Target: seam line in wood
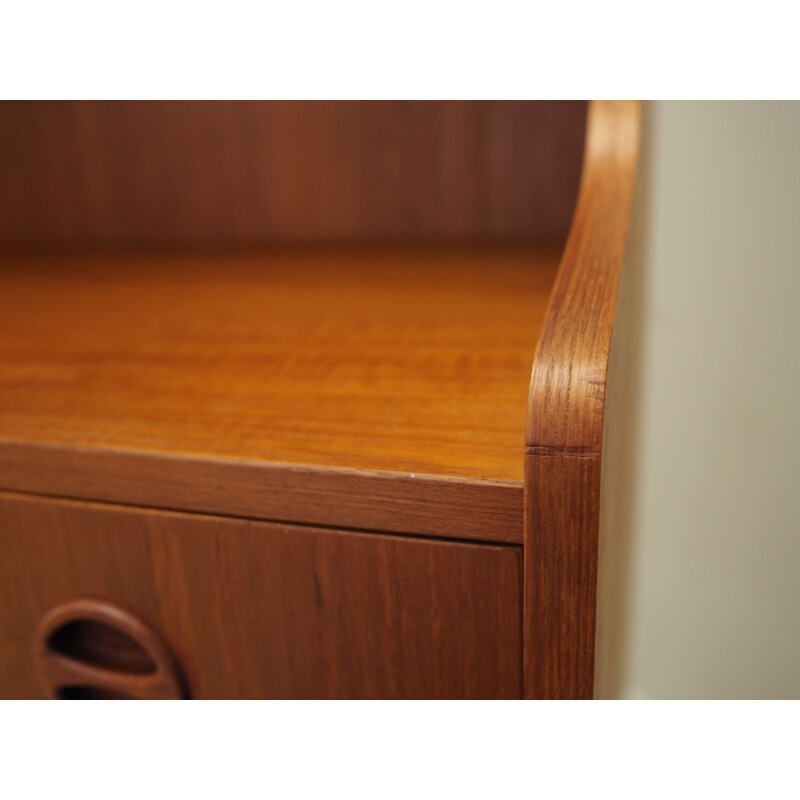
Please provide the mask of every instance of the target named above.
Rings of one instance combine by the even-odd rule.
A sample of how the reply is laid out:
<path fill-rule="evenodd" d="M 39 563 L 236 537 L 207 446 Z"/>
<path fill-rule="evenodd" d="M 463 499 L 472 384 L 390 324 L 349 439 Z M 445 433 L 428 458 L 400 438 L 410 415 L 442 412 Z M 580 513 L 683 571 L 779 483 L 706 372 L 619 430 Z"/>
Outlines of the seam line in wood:
<path fill-rule="evenodd" d="M 542 456 L 546 457 L 551 456 L 585 459 L 599 459 L 601 455 L 599 451 L 585 447 L 560 446 L 540 445 L 528 445 L 526 448 L 526 455 L 533 456 Z"/>

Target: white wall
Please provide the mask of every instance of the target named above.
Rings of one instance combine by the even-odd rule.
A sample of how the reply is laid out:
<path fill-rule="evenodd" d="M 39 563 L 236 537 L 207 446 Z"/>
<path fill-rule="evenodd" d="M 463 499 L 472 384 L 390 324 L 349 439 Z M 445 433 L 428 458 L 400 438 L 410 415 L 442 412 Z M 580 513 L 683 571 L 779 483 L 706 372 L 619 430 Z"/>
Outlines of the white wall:
<path fill-rule="evenodd" d="M 800 697 L 800 103 L 658 103 L 647 107 L 647 197 L 644 245 L 642 363 L 639 378 L 632 544 L 623 691 L 626 697 L 679 698 Z"/>

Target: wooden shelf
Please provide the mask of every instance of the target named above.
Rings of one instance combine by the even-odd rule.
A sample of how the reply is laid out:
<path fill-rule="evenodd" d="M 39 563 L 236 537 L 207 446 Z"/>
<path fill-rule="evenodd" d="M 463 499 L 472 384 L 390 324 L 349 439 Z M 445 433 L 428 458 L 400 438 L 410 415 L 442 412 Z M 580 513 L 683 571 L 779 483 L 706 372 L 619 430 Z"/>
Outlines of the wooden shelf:
<path fill-rule="evenodd" d="M 508 247 L 412 247 L 286 248 L 235 254 L 16 255 L 4 257 L 0 298 L 0 436 L 1 440 L 164 456 L 306 465 L 316 470 L 331 468 L 506 483 L 514 490 L 513 505 L 521 510 L 526 404 L 531 364 L 561 251 L 557 244 Z M 498 523 L 482 538 L 509 538 Z M 242 513 L 262 515 L 260 506 L 247 507 Z M 133 502 L 131 497 L 112 494 L 110 499 Z"/>
<path fill-rule="evenodd" d="M 0 307 L 0 430 L 1 438 L 376 470 L 522 481 L 526 400 L 533 353 L 559 257 L 559 248 L 522 247 L 446 250 L 286 250 L 244 255 L 159 255 L 14 258 L 5 260 Z"/>

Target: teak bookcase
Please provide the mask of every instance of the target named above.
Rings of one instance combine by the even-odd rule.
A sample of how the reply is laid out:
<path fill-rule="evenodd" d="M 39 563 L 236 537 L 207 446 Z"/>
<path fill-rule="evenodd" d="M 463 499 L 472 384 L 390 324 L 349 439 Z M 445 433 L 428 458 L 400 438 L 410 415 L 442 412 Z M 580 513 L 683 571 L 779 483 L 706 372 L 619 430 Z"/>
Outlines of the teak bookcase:
<path fill-rule="evenodd" d="M 590 698 L 594 694 L 602 480 L 612 473 L 602 446 L 612 418 L 606 403 L 611 340 L 634 188 L 640 115 L 635 103 L 442 102 L 92 103 L 0 103 L 0 696 L 66 698 Z"/>

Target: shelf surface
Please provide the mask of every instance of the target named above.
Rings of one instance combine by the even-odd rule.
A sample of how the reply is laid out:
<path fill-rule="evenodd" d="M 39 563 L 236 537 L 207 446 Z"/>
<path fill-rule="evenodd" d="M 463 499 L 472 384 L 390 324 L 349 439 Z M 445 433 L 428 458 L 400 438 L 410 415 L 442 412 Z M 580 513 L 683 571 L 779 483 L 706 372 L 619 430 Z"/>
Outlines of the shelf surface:
<path fill-rule="evenodd" d="M 532 360 L 561 251 L 559 246 L 530 245 L 513 247 L 433 248 L 298 248 L 236 254 L 4 255 L 0 269 L 0 440 L 132 451 L 519 482 L 523 479 L 525 413 Z"/>

